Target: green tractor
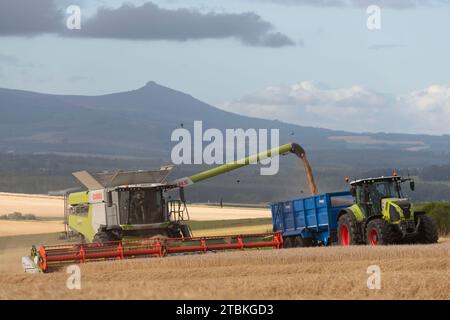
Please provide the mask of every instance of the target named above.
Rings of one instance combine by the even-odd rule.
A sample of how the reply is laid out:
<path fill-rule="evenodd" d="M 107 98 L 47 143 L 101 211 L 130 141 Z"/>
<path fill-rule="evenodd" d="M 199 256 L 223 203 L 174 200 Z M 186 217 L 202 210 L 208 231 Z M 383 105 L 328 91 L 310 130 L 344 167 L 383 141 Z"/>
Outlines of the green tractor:
<path fill-rule="evenodd" d="M 384 245 L 406 243 L 429 244 L 438 242 L 438 232 L 434 219 L 423 212 L 415 211 L 411 202 L 402 192 L 402 186 L 403 182 L 409 182 L 411 191 L 414 191 L 414 181 L 410 178 L 404 178 L 395 175 L 393 176 L 363 179 L 350 182 L 350 190 L 356 202 L 350 207 L 341 210 L 338 216 L 338 243 L 343 246 L 360 244 L 379 245 Z"/>

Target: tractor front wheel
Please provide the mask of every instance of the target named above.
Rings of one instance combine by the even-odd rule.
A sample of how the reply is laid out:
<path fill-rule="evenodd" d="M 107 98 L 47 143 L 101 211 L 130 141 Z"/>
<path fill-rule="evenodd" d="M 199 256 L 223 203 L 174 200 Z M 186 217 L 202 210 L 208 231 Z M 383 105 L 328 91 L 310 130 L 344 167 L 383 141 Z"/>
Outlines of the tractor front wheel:
<path fill-rule="evenodd" d="M 395 234 L 390 224 L 383 219 L 379 218 L 370 221 L 367 225 L 366 230 L 366 244 L 374 246 L 379 245 L 385 245 L 394 244 Z"/>
<path fill-rule="evenodd" d="M 360 240 L 356 219 L 351 214 L 347 213 L 341 216 L 338 221 L 338 241 L 339 245 L 343 246 L 356 245 L 360 243 L 359 238 Z"/>
<path fill-rule="evenodd" d="M 418 231 L 418 235 L 416 239 L 415 238 L 415 243 L 422 244 L 428 244 L 437 243 L 438 239 L 438 232 L 435 220 L 431 217 L 427 215 L 423 214 L 418 216 L 418 224 L 419 222 Z"/>

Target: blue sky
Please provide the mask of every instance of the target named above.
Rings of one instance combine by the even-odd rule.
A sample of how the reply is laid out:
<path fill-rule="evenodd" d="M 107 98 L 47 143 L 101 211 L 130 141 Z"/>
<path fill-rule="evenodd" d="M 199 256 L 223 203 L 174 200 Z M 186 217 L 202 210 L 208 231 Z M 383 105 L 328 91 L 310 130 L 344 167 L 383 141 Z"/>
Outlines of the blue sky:
<path fill-rule="evenodd" d="M 161 35 L 147 37 L 144 28 L 140 39 L 127 38 L 128 21 L 119 23 L 114 32 L 125 34 L 119 37 L 111 36 L 107 40 L 90 29 L 98 28 L 98 24 L 86 22 L 93 19 L 99 7 L 106 5 L 114 10 L 121 7 L 123 1 L 54 1 L 53 5 L 63 11 L 69 4 L 79 4 L 82 10 L 81 31 L 86 32 L 74 38 L 69 31 L 37 31 L 33 33 L 17 31 L 16 26 L 0 24 L 0 87 L 66 94 L 99 94 L 136 89 L 150 80 L 190 94 L 199 99 L 230 111 L 266 118 L 276 118 L 298 124 L 356 131 L 377 131 L 450 134 L 450 85 L 450 42 L 446 39 L 450 30 L 450 4 L 446 1 L 430 1 L 396 0 L 381 2 L 381 30 L 367 30 L 366 3 L 380 2 L 361 0 L 360 5 L 350 4 L 338 7 L 308 0 L 175 0 L 129 1 L 138 9 L 145 3 L 152 2 L 163 13 L 185 7 L 197 13 L 190 21 L 195 27 L 197 18 L 203 21 L 198 26 L 205 29 L 188 40 L 181 40 L 171 33 L 166 41 Z M 239 15 L 250 11 L 272 27 L 269 31 L 253 31 L 264 26 Z M 216 36 L 222 32 L 213 20 L 217 18 L 212 13 L 224 15 L 230 37 Z M 260 37 L 279 32 L 282 45 L 254 38 L 256 32 Z M 395 126 L 386 122 L 386 112 L 406 120 Z M 50 7 L 52 0 L 27 0 L 31 7 L 38 5 L 41 1 Z M 343 113 L 358 118 L 358 122 L 350 127 Z M 1 2 L 5 13 L 15 0 L 6 0 Z M 18 19 L 9 23 L 27 23 Z M 202 14 L 211 17 L 203 20 Z"/>

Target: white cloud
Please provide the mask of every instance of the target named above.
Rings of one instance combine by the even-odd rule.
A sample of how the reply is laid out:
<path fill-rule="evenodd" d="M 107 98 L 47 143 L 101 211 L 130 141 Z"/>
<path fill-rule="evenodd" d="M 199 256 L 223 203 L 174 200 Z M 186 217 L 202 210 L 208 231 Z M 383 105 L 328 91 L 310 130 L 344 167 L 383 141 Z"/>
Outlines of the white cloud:
<path fill-rule="evenodd" d="M 400 100 L 404 103 L 408 105 L 415 105 L 416 111 L 423 112 L 427 112 L 444 114 L 449 115 L 450 111 L 450 86 L 436 85 L 432 85 L 427 88 L 420 90 L 411 92 L 410 94 L 400 97 Z"/>
<path fill-rule="evenodd" d="M 377 5 L 383 8 L 398 9 L 409 9 L 421 6 L 435 6 L 448 5 L 450 0 L 253 0 L 251 1 L 269 2 L 282 5 L 299 5 L 303 6 L 326 7 L 347 7 L 366 8 L 370 5 Z"/>
<path fill-rule="evenodd" d="M 347 88 L 332 88 L 310 81 L 304 81 L 288 86 L 272 86 L 245 96 L 237 100 L 227 102 L 222 105 L 222 109 L 251 116 L 269 119 L 275 119 L 306 126 L 311 126 L 358 132 L 395 132 L 441 134 L 450 134 L 450 86 L 432 85 L 427 88 L 401 95 L 390 95 L 374 91 L 359 85 L 355 85 Z"/>

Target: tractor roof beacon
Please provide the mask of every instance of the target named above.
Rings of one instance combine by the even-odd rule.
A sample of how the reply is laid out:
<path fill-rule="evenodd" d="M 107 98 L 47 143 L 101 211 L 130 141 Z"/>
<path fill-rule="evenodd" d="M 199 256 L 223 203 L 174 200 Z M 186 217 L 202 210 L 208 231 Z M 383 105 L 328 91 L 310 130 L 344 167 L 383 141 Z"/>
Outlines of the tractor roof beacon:
<path fill-rule="evenodd" d="M 409 197 L 403 194 L 402 186 L 403 182 L 409 182 L 411 191 L 415 189 L 414 179 L 408 177 L 404 178 L 396 175 L 354 180 L 350 184 L 350 191 L 356 201 L 353 205 L 342 210 L 338 216 L 338 240 L 341 245 L 362 244 L 378 245 L 383 244 L 410 243 L 435 243 L 439 239 L 435 221 L 423 212 L 416 211 Z"/>

